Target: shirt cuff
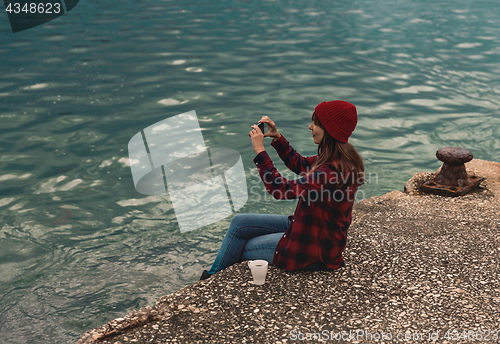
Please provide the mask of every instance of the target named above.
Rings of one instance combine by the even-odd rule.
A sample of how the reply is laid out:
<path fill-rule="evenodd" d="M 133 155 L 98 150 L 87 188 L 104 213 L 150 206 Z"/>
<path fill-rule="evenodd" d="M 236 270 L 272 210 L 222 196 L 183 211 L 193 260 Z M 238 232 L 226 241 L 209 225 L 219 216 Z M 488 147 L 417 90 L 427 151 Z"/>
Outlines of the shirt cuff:
<path fill-rule="evenodd" d="M 272 139 L 271 144 L 275 149 L 278 149 L 278 147 L 283 147 L 288 141 L 284 138 L 285 137 L 281 134 L 280 138 L 277 140 Z"/>
<path fill-rule="evenodd" d="M 271 160 L 267 152 L 265 151 L 263 151 L 258 154 L 257 155 L 253 160 L 256 165 L 260 167 L 261 166 L 262 166 L 269 160 Z"/>

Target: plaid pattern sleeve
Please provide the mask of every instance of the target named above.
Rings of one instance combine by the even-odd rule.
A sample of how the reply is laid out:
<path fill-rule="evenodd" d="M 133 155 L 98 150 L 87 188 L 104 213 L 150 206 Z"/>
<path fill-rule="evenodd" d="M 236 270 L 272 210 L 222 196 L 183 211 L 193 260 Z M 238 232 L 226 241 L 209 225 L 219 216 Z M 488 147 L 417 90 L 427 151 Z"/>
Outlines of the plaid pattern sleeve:
<path fill-rule="evenodd" d="M 350 177 L 340 175 L 335 164 L 328 163 L 321 166 L 314 172 L 308 176 L 303 176 L 295 180 L 288 180 L 282 177 L 273 164 L 267 152 L 263 151 L 256 156 L 254 161 L 267 191 L 276 199 L 298 199 L 298 204 L 289 226 L 277 246 L 273 261 L 274 265 L 289 271 L 298 270 L 316 262 L 323 262 L 328 268 L 335 269 L 345 266 L 342 256 L 347 240 L 347 230 L 351 222 L 352 208 L 357 188 L 349 184 L 340 189 L 338 179 Z M 285 163 L 297 171 L 303 167 L 309 165 L 309 158 L 303 158 L 291 148 L 287 142 L 282 145 L 278 142 L 275 147 Z"/>
<path fill-rule="evenodd" d="M 276 150 L 278 154 L 288 168 L 293 172 L 297 174 L 306 174 L 314 162 L 317 156 L 307 157 L 303 157 L 292 148 L 289 143 L 282 134 L 278 140 L 272 140 L 271 144 Z"/>

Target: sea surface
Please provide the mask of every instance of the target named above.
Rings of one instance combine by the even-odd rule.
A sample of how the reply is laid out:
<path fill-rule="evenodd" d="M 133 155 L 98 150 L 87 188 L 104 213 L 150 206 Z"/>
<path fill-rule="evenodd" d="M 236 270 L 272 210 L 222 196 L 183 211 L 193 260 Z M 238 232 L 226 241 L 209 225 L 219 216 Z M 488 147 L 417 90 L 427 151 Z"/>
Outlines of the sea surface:
<path fill-rule="evenodd" d="M 74 343 L 86 331 L 142 307 L 154 304 L 156 299 L 197 281 L 203 269 L 211 265 L 232 216 L 192 231 L 181 233 L 169 196 L 146 196 L 135 190 L 128 154 L 128 141 L 144 128 L 170 117 L 195 109 L 207 148 L 232 148 L 241 154 L 249 195 L 247 202 L 237 213 L 292 214 L 297 201 L 275 201 L 264 191 L 253 162 L 254 154 L 248 134 L 251 125 L 265 115 L 270 117 L 295 149 L 306 157 L 317 153 L 308 126 L 316 104 L 337 98 L 355 103 L 360 121 L 350 141 L 363 156 L 369 180 L 358 192 L 358 199 L 382 195 L 393 190 L 403 190 L 404 183 L 416 172 L 436 170 L 441 164 L 434 155 L 437 149 L 454 145 L 470 149 L 476 158 L 500 162 L 500 5 L 497 0 L 416 1 L 390 0 L 318 1 L 314 0 L 266 1 L 179 1 L 81 0 L 71 12 L 49 23 L 13 34 L 5 12 L 0 13 L 0 342 L 5 343 Z M 298 178 L 287 170 L 266 138 L 266 149 L 285 178 Z"/>

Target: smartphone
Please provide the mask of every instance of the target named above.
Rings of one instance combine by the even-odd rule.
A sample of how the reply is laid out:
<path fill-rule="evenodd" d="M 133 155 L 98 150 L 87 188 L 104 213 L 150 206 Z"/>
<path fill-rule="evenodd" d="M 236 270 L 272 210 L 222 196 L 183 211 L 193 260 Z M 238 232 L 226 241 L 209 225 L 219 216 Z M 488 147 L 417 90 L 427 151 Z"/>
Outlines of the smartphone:
<path fill-rule="evenodd" d="M 262 122 L 258 124 L 258 126 L 264 135 L 265 132 L 264 131 L 264 124 L 266 124 Z"/>

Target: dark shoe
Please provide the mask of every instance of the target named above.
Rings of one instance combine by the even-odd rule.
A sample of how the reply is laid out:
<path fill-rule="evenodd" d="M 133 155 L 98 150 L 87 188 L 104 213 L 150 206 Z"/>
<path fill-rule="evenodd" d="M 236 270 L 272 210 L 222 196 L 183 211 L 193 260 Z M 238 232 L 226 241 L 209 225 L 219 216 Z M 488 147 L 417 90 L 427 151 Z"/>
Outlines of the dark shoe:
<path fill-rule="evenodd" d="M 210 278 L 213 275 L 209 274 L 206 270 L 203 270 L 203 272 L 200 278 L 200 281 L 203 280 Z"/>

